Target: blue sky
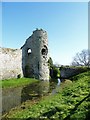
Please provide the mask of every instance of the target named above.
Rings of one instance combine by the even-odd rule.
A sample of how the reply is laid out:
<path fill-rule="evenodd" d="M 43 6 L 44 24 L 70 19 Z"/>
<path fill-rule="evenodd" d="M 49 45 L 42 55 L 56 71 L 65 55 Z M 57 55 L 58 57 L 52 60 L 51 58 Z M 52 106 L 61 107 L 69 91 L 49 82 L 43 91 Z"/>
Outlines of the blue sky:
<path fill-rule="evenodd" d="M 33 33 L 31 32 L 37 28 L 41 28 L 47 31 L 48 35 L 49 47 L 50 55 L 55 63 L 63 64 L 66 65 L 71 63 L 73 58 L 77 52 L 79 52 L 83 49 L 87 49 L 88 47 L 88 3 L 86 2 L 55 2 L 57 3 L 53 2 L 41 2 L 43 3 L 37 2 L 32 3 L 30 2 L 15 2 L 11 3 L 7 2 L 8 3 L 3 2 L 5 3 L 2 3 L 2 28 L 3 42 L 2 46 L 4 47 L 13 48 L 19 48 L 24 44 L 26 39 Z"/>

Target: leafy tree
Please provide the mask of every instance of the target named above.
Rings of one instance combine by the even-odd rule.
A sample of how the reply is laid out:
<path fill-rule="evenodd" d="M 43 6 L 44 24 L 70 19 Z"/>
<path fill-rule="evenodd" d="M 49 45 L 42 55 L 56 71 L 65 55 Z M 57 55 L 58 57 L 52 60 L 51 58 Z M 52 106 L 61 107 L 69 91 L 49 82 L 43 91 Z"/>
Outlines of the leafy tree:
<path fill-rule="evenodd" d="M 59 68 L 58 68 L 55 66 L 53 66 L 53 78 L 61 77 L 60 76 L 60 72 Z"/>
<path fill-rule="evenodd" d="M 90 64 L 90 51 L 88 50 L 83 50 L 79 53 L 76 53 L 76 54 L 71 64 L 74 66 L 88 66 L 89 68 Z"/>
<path fill-rule="evenodd" d="M 49 64 L 49 68 L 53 68 L 53 61 L 51 57 L 49 57 L 48 64 Z"/>
<path fill-rule="evenodd" d="M 53 62 L 52 58 L 50 57 L 48 61 L 50 73 L 50 78 L 55 78 L 60 77 L 60 72 L 59 68 L 56 68 L 58 67 L 54 65 Z"/>

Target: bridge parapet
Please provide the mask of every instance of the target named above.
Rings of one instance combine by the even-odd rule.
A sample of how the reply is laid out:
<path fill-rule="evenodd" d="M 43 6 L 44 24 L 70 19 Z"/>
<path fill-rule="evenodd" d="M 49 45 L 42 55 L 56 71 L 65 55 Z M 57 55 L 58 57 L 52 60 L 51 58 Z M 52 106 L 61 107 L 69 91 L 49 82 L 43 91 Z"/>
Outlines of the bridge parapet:
<path fill-rule="evenodd" d="M 60 70 L 61 78 L 65 79 L 68 78 L 69 78 L 80 73 L 87 71 L 88 70 L 82 67 L 61 67 Z"/>

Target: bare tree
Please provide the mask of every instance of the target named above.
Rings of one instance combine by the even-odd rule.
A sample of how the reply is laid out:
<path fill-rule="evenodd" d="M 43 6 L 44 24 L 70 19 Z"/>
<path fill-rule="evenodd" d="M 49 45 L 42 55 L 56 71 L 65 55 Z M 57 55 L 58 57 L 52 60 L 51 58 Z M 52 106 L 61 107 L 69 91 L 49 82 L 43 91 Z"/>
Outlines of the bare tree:
<path fill-rule="evenodd" d="M 90 64 L 90 50 L 82 50 L 81 53 L 77 53 L 73 59 L 73 61 L 72 61 L 71 65 L 76 66 L 88 66 L 89 68 Z"/>

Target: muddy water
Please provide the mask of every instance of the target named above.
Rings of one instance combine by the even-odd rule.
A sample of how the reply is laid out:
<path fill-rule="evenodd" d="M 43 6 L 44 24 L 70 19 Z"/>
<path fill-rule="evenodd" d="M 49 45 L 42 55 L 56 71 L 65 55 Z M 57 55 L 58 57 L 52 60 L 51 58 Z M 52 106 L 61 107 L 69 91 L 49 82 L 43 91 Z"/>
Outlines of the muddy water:
<path fill-rule="evenodd" d="M 22 89 L 24 88 L 19 87 L 18 88 L 14 88 L 4 89 L 2 91 L 2 114 L 9 111 L 10 109 L 21 104 L 21 97 Z"/>
<path fill-rule="evenodd" d="M 57 86 L 57 84 L 48 82 L 49 81 L 37 81 L 39 82 L 35 83 L 25 86 L 21 87 L 11 88 L 3 89 L 2 92 L 2 112 L 3 114 L 9 111 L 10 109 L 15 107 L 19 105 L 23 102 L 24 102 L 28 100 L 32 100 L 37 99 L 37 98 L 47 94 L 54 91 Z"/>

